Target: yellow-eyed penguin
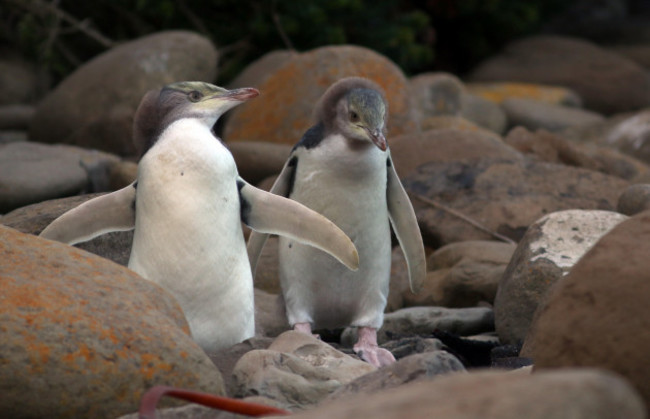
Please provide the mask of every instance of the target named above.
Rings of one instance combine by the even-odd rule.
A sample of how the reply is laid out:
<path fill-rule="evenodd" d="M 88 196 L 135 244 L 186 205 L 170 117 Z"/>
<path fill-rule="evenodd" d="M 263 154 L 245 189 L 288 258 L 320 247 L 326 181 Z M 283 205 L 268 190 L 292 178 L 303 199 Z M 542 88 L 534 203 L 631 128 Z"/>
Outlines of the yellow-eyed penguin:
<path fill-rule="evenodd" d="M 246 88 L 230 91 L 204 82 L 179 82 L 146 94 L 137 110 L 134 121 L 134 139 L 146 146 L 138 167 L 137 180 L 126 188 L 88 201 L 57 218 L 41 233 L 42 237 L 73 244 L 87 240 L 110 231 L 135 229 L 132 250 L 128 266 L 143 277 L 157 283 L 174 295 L 182 308 L 190 326 L 192 336 L 204 350 L 209 352 L 233 345 L 254 335 L 253 280 L 240 221 L 261 232 L 283 235 L 328 251 L 353 270 L 358 267 L 358 254 L 352 242 L 339 228 L 319 214 L 295 202 L 255 188 L 239 177 L 232 155 L 211 130 L 218 118 L 227 110 L 259 94 L 256 89 Z"/>
<path fill-rule="evenodd" d="M 425 255 L 421 235 L 412 206 L 393 166 L 385 137 L 387 104 L 381 88 L 369 80 L 355 77 L 341 80 L 331 86 L 320 100 L 315 109 L 316 124 L 308 130 L 293 149 L 271 192 L 293 199 L 315 210 L 334 222 L 353 240 L 359 252 L 360 262 L 358 271 L 347 270 L 329 255 L 288 238 L 280 238 L 279 247 L 280 280 L 289 323 L 297 330 L 311 333 L 312 328 L 358 327 L 358 340 L 353 349 L 364 359 L 378 367 L 395 361 L 390 351 L 378 347 L 376 331 L 382 325 L 389 287 L 391 259 L 391 224 L 406 257 L 412 291 L 418 291 L 426 275 Z M 249 238 L 248 246 L 253 272 L 267 235 L 254 233 Z"/>

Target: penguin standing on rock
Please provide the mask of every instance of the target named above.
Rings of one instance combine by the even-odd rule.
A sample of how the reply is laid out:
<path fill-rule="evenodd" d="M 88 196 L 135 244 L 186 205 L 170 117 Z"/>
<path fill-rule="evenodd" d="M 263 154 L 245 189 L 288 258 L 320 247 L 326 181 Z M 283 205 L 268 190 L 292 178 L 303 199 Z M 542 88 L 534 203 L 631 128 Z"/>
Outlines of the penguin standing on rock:
<path fill-rule="evenodd" d="M 73 244 L 91 239 L 106 232 L 135 229 L 132 250 L 128 266 L 143 277 L 157 283 L 176 297 L 188 321 L 192 336 L 207 353 L 233 345 L 254 335 L 253 280 L 240 221 L 264 233 L 285 235 L 292 240 L 306 243 L 329 252 L 352 270 L 358 267 L 358 254 L 352 242 L 339 228 L 319 214 L 293 201 L 265 192 L 250 185 L 239 177 L 232 155 L 212 132 L 212 127 L 220 116 L 229 109 L 260 94 L 256 89 L 246 88 L 230 91 L 207 83 L 197 82 L 179 82 L 146 94 L 136 113 L 134 123 L 134 140 L 144 145 L 136 182 L 123 189 L 88 201 L 57 218 L 41 233 L 41 237 Z"/>
<path fill-rule="evenodd" d="M 355 352 L 372 365 L 381 366 L 396 361 L 391 353 L 377 346 L 377 329 L 382 325 L 389 287 L 391 259 L 391 224 L 403 251 L 408 265 L 411 289 L 415 292 L 419 290 L 426 274 L 425 255 L 421 235 L 413 208 L 393 166 L 385 137 L 385 122 L 388 114 L 387 103 L 380 87 L 370 80 L 359 78 L 346 78 L 332 85 L 324 94 L 315 109 L 317 123 L 307 131 L 291 153 L 271 192 L 293 199 L 320 213 L 338 225 L 354 242 L 360 257 L 359 269 L 353 272 L 344 268 L 329 255 L 288 238 L 281 237 L 279 243 L 280 278 L 288 320 L 295 330 L 311 333 L 312 328 L 358 327 L 358 340 L 354 347 Z M 267 235 L 252 233 L 247 244 L 253 272 Z"/>

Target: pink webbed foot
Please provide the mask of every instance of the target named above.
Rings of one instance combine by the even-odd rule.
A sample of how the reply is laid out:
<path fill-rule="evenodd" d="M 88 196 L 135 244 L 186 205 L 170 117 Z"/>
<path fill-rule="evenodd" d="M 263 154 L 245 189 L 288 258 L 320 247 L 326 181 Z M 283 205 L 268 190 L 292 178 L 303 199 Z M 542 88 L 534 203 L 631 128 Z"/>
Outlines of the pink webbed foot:
<path fill-rule="evenodd" d="M 317 334 L 312 334 L 311 326 L 311 324 L 307 322 L 303 323 L 298 323 L 294 324 L 293 329 L 296 331 L 301 332 L 307 334 L 311 334 L 316 338 L 320 340 L 320 336 Z"/>
<path fill-rule="evenodd" d="M 353 349 L 363 360 L 377 367 L 380 367 L 392 364 L 396 361 L 391 352 L 378 346 L 376 329 L 369 327 L 358 327 L 358 340 Z"/>

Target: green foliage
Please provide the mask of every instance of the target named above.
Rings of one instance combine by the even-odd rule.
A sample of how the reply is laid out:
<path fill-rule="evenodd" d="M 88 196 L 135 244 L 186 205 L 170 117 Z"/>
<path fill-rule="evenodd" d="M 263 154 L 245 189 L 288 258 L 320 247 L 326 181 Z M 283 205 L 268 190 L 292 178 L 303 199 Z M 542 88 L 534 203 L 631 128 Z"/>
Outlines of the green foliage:
<path fill-rule="evenodd" d="M 171 29 L 190 29 L 206 35 L 219 47 L 221 53 L 219 82 L 224 83 L 237 74 L 248 63 L 269 51 L 292 46 L 300 52 L 320 46 L 336 44 L 354 44 L 368 47 L 386 55 L 408 72 L 424 69 L 433 62 L 433 45 L 423 36 L 431 30 L 429 17 L 417 9 L 401 9 L 399 0 L 375 2 L 368 0 L 191 0 L 63 0 L 51 3 L 47 0 L 0 0 L 8 3 L 12 10 L 8 12 L 0 10 L 0 23 L 14 25 L 19 31 L 6 31 L 4 42 L 20 45 L 24 52 L 50 70 L 57 80 L 64 77 L 85 61 L 106 50 L 106 46 L 95 41 L 77 26 L 57 19 L 44 5 L 55 4 L 62 11 L 113 41 L 122 42 L 157 31 Z"/>

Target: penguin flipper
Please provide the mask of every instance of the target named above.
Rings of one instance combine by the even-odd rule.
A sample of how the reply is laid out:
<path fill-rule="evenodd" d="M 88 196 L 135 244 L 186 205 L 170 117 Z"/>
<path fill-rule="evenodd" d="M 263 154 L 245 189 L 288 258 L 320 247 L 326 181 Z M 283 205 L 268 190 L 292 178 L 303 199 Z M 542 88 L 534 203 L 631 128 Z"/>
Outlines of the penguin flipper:
<path fill-rule="evenodd" d="M 296 160 L 293 158 L 289 158 L 285 164 L 280 174 L 274 183 L 270 191 L 270 193 L 288 198 L 290 192 L 292 180 L 295 175 Z M 247 250 L 253 276 L 255 273 L 257 264 L 263 248 L 268 238 L 269 234 L 261 233 L 263 232 L 252 230 L 247 243 Z"/>
<path fill-rule="evenodd" d="M 318 213 L 295 201 L 262 190 L 254 187 L 239 178 L 238 184 L 242 209 L 242 221 L 253 229 L 261 233 L 282 235 L 315 247 L 330 254 L 351 270 L 358 270 L 359 256 L 355 246 L 348 236 L 332 222 Z"/>
<path fill-rule="evenodd" d="M 40 237 L 65 243 L 72 245 L 90 240 L 100 235 L 114 231 L 125 231 L 132 230 L 135 226 L 135 206 L 136 190 L 135 182 L 126 187 L 111 193 L 94 198 L 64 213 L 47 226 L 39 235 Z"/>
<path fill-rule="evenodd" d="M 390 222 L 404 254 L 407 263 L 409 274 L 411 292 L 417 293 L 420 289 L 426 277 L 426 260 L 421 233 L 417 221 L 412 204 L 393 166 L 390 155 L 387 161 L 387 200 Z"/>

